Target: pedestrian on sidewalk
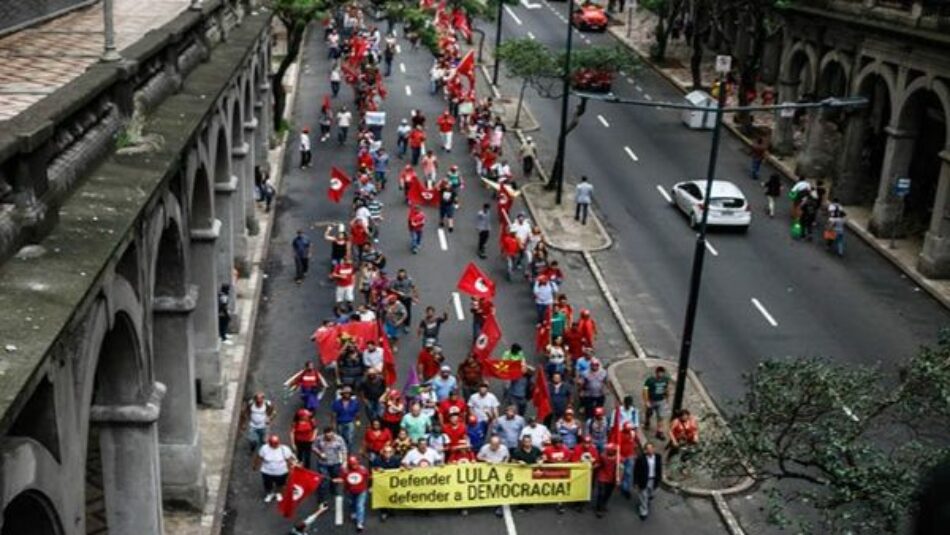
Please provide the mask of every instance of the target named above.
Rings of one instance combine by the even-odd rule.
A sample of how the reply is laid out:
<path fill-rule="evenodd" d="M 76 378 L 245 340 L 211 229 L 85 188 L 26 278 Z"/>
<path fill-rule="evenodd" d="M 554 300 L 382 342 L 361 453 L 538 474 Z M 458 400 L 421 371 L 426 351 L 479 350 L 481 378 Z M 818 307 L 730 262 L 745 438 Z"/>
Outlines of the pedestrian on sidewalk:
<path fill-rule="evenodd" d="M 265 213 L 269 213 L 274 199 L 276 195 L 276 190 L 270 177 L 266 175 L 261 187 L 261 193 L 264 204 L 264 209 Z"/>
<path fill-rule="evenodd" d="M 231 293 L 231 285 L 226 283 L 221 285 L 217 296 L 218 304 L 218 332 L 221 342 L 225 344 L 232 344 L 228 337 L 228 333 L 230 324 L 231 316 L 230 310 L 232 302 Z"/>
<path fill-rule="evenodd" d="M 418 164 L 423 152 L 423 147 L 426 140 L 426 135 L 421 125 L 415 125 L 408 136 L 408 143 L 411 155 L 411 162 L 413 166 L 419 165 Z"/>
<path fill-rule="evenodd" d="M 309 268 L 309 260 L 312 253 L 312 243 L 308 236 L 305 234 L 303 229 L 298 229 L 296 235 L 292 243 L 292 247 L 294 255 L 295 269 L 295 283 L 300 284 L 307 273 Z"/>
<path fill-rule="evenodd" d="M 270 435 L 266 444 L 262 446 L 254 460 L 253 468 L 261 473 L 265 495 L 264 502 L 269 503 L 275 499 L 279 502 L 283 500 L 282 489 L 286 482 L 291 466 L 296 463 L 296 459 L 290 447 L 281 444 L 278 435 Z"/>
<path fill-rule="evenodd" d="M 581 177 L 581 182 L 576 185 L 575 190 L 575 221 L 580 221 L 582 225 L 586 225 L 590 205 L 592 201 L 592 196 L 594 188 L 592 184 L 590 184 L 586 175 Z"/>
<path fill-rule="evenodd" d="M 300 163 L 300 169 L 309 168 L 312 155 L 311 150 L 311 146 L 310 131 L 308 127 L 304 127 L 301 132 L 299 139 Z"/>
<path fill-rule="evenodd" d="M 642 453 L 637 458 L 634 464 L 634 482 L 639 494 L 638 514 L 641 520 L 646 520 L 649 514 L 650 504 L 657 486 L 662 480 L 663 459 L 661 455 L 656 452 L 652 443 L 647 442 Z"/>
<path fill-rule="evenodd" d="M 336 119 L 338 131 L 338 141 L 339 145 L 343 145 L 345 143 L 352 120 L 352 114 L 345 105 L 344 105 L 337 114 Z"/>
<path fill-rule="evenodd" d="M 455 119 L 447 108 L 437 119 L 443 150 L 447 152 L 451 152 L 452 145 L 453 133 L 456 121 Z"/>
<path fill-rule="evenodd" d="M 327 37 L 328 51 L 328 59 L 335 60 L 340 57 L 340 36 L 335 28 L 331 28 L 328 33 Z"/>
<path fill-rule="evenodd" d="M 645 380 L 643 390 L 643 399 L 645 407 L 645 415 L 644 429 L 649 431 L 651 424 L 651 417 L 655 414 L 657 421 L 657 430 L 655 435 L 658 440 L 665 440 L 663 429 L 664 420 L 667 410 L 667 406 L 670 392 L 671 378 L 667 375 L 666 370 L 663 366 L 659 366 L 654 369 L 654 374 Z"/>
<path fill-rule="evenodd" d="M 408 143 L 409 135 L 413 128 L 409 124 L 407 119 L 403 118 L 400 122 L 400 124 L 397 128 L 397 145 L 398 157 L 400 160 L 404 159 L 406 153 L 408 149 Z"/>
<path fill-rule="evenodd" d="M 478 242 L 477 253 L 479 257 L 483 259 L 486 258 L 485 248 L 490 236 L 491 223 L 490 220 L 490 205 L 486 202 L 476 214 L 476 229 L 478 233 Z"/>
<path fill-rule="evenodd" d="M 774 217 L 776 199 L 781 195 L 781 180 L 778 174 L 774 173 L 770 175 L 768 180 L 764 183 L 765 194 L 767 201 L 767 207 L 766 212 L 770 218 Z"/>
<path fill-rule="evenodd" d="M 537 147 L 531 136 L 528 136 L 520 147 L 519 152 L 522 162 L 522 168 L 524 177 L 526 178 L 530 177 L 533 172 L 535 166 L 537 155 Z"/>
<path fill-rule="evenodd" d="M 361 463 L 357 456 L 351 455 L 348 459 L 346 468 L 341 473 L 345 494 L 346 501 L 350 509 L 350 518 L 355 522 L 357 532 L 362 532 L 364 528 L 366 512 L 366 504 L 369 491 L 370 473 Z"/>
<path fill-rule="evenodd" d="M 760 136 L 755 141 L 751 149 L 751 162 L 750 167 L 752 179 L 758 181 L 761 167 L 768 150 L 768 141 L 764 136 Z"/>

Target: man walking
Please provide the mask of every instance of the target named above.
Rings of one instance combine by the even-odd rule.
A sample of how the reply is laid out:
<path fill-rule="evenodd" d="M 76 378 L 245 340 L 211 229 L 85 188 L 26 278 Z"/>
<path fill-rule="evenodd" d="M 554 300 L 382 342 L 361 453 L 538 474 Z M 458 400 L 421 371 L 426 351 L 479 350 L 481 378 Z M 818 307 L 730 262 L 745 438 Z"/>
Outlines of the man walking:
<path fill-rule="evenodd" d="M 410 244 L 412 253 L 417 254 L 422 242 L 423 231 L 426 221 L 426 215 L 418 205 L 412 204 L 410 208 L 408 216 L 408 226 L 411 240 Z"/>
<path fill-rule="evenodd" d="M 451 152 L 452 145 L 453 131 L 456 120 L 447 108 L 437 119 L 437 124 L 439 128 L 443 149 L 447 152 Z"/>
<path fill-rule="evenodd" d="M 772 173 L 764 185 L 766 200 L 767 198 L 767 213 L 770 218 L 774 217 L 776 199 L 781 195 L 781 181 L 779 175 L 775 173 Z"/>
<path fill-rule="evenodd" d="M 664 367 L 658 365 L 653 376 L 647 378 L 644 384 L 643 393 L 643 400 L 645 405 L 646 413 L 644 429 L 649 430 L 650 426 L 651 417 L 656 414 L 657 422 L 657 427 L 656 438 L 660 440 L 664 440 L 663 427 L 663 422 L 669 397 L 671 378 L 667 375 Z"/>
<path fill-rule="evenodd" d="M 581 177 L 581 182 L 575 186 L 575 221 L 579 221 L 584 225 L 586 225 L 589 209 L 592 199 L 593 185 L 589 183 L 587 175 Z"/>
<path fill-rule="evenodd" d="M 306 127 L 302 129 L 299 140 L 300 162 L 300 168 L 304 169 L 309 167 L 312 155 L 311 150 L 311 141 L 309 133 L 309 128 Z"/>
<path fill-rule="evenodd" d="M 768 143 L 765 138 L 760 136 L 755 142 L 752 147 L 752 157 L 750 166 L 751 176 L 752 179 L 757 181 L 759 179 L 759 175 L 762 163 L 766 155 L 768 147 Z"/>
<path fill-rule="evenodd" d="M 634 465 L 634 482 L 638 490 L 639 498 L 638 513 L 641 520 L 646 520 L 649 513 L 649 506 L 658 483 L 662 481 L 662 456 L 654 451 L 654 445 L 648 442 L 645 446 L 643 453 L 638 456 Z"/>
<path fill-rule="evenodd" d="M 373 154 L 376 188 L 379 192 L 384 191 L 387 179 L 387 174 L 390 157 L 384 148 L 380 148 Z"/>
<path fill-rule="evenodd" d="M 309 268 L 309 261 L 311 254 L 311 249 L 312 245 L 308 236 L 304 233 L 303 229 L 298 229 L 296 236 L 292 242 L 292 246 L 294 254 L 295 268 L 295 283 L 300 284 L 305 276 Z"/>
<path fill-rule="evenodd" d="M 337 114 L 336 119 L 338 130 L 338 141 L 339 145 L 343 145 L 347 137 L 349 128 L 350 128 L 352 121 L 352 114 L 345 105 Z"/>
<path fill-rule="evenodd" d="M 534 168 L 537 155 L 537 148 L 531 136 L 527 136 L 525 141 L 521 146 L 519 151 L 522 161 L 522 167 L 524 178 L 530 177 Z"/>
<path fill-rule="evenodd" d="M 411 162 L 413 166 L 419 165 L 418 164 L 423 151 L 423 146 L 426 140 L 426 135 L 422 126 L 415 126 L 408 136 L 408 143 L 411 155 Z"/>
<path fill-rule="evenodd" d="M 478 232 L 478 246 L 477 253 L 479 257 L 483 259 L 486 258 L 485 248 L 489 239 L 491 226 L 490 221 L 490 205 L 486 202 L 476 214 L 476 229 Z"/>

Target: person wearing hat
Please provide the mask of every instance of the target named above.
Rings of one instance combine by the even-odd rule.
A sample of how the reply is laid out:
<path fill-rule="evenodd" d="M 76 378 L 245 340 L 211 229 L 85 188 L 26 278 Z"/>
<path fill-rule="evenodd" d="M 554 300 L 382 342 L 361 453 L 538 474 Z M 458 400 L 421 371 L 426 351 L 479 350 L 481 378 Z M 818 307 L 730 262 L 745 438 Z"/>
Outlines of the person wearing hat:
<path fill-rule="evenodd" d="M 452 144 L 453 132 L 456 120 L 447 108 L 437 119 L 437 123 L 442 143 L 443 150 L 447 152 L 451 152 Z"/>
<path fill-rule="evenodd" d="M 572 449 L 571 462 L 586 462 L 596 466 L 600 459 L 601 453 L 594 444 L 593 438 L 589 435 L 585 435 L 581 437 L 580 442 Z"/>
<path fill-rule="evenodd" d="M 448 399 L 451 393 L 457 389 L 458 383 L 456 377 L 452 375 L 450 366 L 443 364 L 440 368 L 438 374 L 430 380 L 437 399 L 440 403 Z"/>
<path fill-rule="evenodd" d="M 595 469 L 596 489 L 597 487 L 595 512 L 598 518 L 602 518 L 607 511 L 607 504 L 616 486 L 617 480 L 619 458 L 618 455 L 618 448 L 616 444 L 611 443 L 606 446 L 603 457 L 600 460 Z"/>
<path fill-rule="evenodd" d="M 353 392 L 352 387 L 348 385 L 344 385 L 340 390 L 340 397 L 335 400 L 331 406 L 337 431 L 343 438 L 348 450 L 353 451 L 353 444 L 355 428 L 359 417 L 360 405 L 359 400 L 353 397 Z"/>
<path fill-rule="evenodd" d="M 313 443 L 317 434 L 316 422 L 311 412 L 304 408 L 300 408 L 295 412 L 289 435 L 292 437 L 294 449 L 301 465 L 305 468 L 310 469 L 311 452 Z"/>
<path fill-rule="evenodd" d="M 555 426 L 556 431 L 553 435 L 559 437 L 562 441 L 564 446 L 572 450 L 576 445 L 581 434 L 581 428 L 579 422 L 576 420 L 573 408 L 567 408 L 564 413 L 563 417 L 558 420 Z"/>
<path fill-rule="evenodd" d="M 590 360 L 590 369 L 583 372 L 578 372 L 579 390 L 581 401 L 585 410 L 585 415 L 589 416 L 594 413 L 596 408 L 603 408 L 606 399 L 607 373 L 598 359 L 594 358 Z"/>
<path fill-rule="evenodd" d="M 352 455 L 347 458 L 346 466 L 341 473 L 345 497 L 351 511 L 350 518 L 355 521 L 357 532 L 362 532 L 364 528 L 366 508 L 369 487 L 370 473 L 361 463 L 357 456 Z"/>
<path fill-rule="evenodd" d="M 462 440 L 468 440 L 466 427 L 463 420 L 461 411 L 456 407 L 451 407 L 448 415 L 444 418 L 444 422 L 442 429 L 448 439 L 447 449 L 450 451 L 458 447 Z"/>
<path fill-rule="evenodd" d="M 397 155 L 400 160 L 404 159 L 405 156 L 408 149 L 408 141 L 409 135 L 413 128 L 409 124 L 407 119 L 403 118 L 397 128 Z"/>
<path fill-rule="evenodd" d="M 312 155 L 311 150 L 311 146 L 310 131 L 308 127 L 304 127 L 300 134 L 299 140 L 300 162 L 300 169 L 309 168 Z"/>
<path fill-rule="evenodd" d="M 282 488 L 285 484 L 289 473 L 290 467 L 295 464 L 297 460 L 291 448 L 281 443 L 278 435 L 272 434 L 268 438 L 266 443 L 258 450 L 257 455 L 254 459 L 254 469 L 261 472 L 265 495 L 264 500 L 266 504 L 275 499 L 279 502 L 283 499 Z"/>
<path fill-rule="evenodd" d="M 450 415 L 454 413 L 460 415 L 462 421 L 467 414 L 467 406 L 465 402 L 460 396 L 458 386 L 450 390 L 447 398 L 439 402 L 438 409 L 440 419 L 443 423 L 448 421 Z"/>
<path fill-rule="evenodd" d="M 467 418 L 466 423 L 466 433 L 469 444 L 473 451 L 478 451 L 486 441 L 488 433 L 488 421 L 480 421 L 476 415 L 470 413 Z"/>
<path fill-rule="evenodd" d="M 609 430 L 609 426 L 605 414 L 605 408 L 602 406 L 593 407 L 592 416 L 586 421 L 586 431 L 585 438 L 590 437 L 599 453 L 603 453 L 607 440 Z"/>
<path fill-rule="evenodd" d="M 416 373 L 421 381 L 426 382 L 433 378 L 439 373 L 444 361 L 444 357 L 439 346 L 435 345 L 434 340 L 426 340 L 423 347 L 418 354 L 416 364 Z"/>
<path fill-rule="evenodd" d="M 526 178 L 531 176 L 534 168 L 537 155 L 537 147 L 531 136 L 528 136 L 522 144 L 519 151 L 522 162 L 523 173 Z"/>

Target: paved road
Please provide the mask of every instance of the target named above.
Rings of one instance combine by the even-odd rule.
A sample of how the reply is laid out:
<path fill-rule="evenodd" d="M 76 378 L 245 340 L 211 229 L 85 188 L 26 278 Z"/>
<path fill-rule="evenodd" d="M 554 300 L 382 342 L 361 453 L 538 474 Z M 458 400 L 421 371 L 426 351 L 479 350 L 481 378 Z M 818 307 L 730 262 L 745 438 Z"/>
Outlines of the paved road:
<path fill-rule="evenodd" d="M 848 236 L 847 256 L 842 260 L 830 256 L 818 245 L 790 240 L 786 201 L 773 221 L 764 216 L 761 188 L 748 177 L 748 153 L 737 139 L 725 132 L 719 158 L 718 175 L 738 183 L 752 203 L 754 223 L 747 235 L 714 231 L 710 236 L 692 362 L 719 401 L 740 394 L 740 375 L 766 356 L 821 355 L 848 362 L 897 364 L 907 358 L 919 344 L 934 340 L 938 329 L 949 324 L 948 312 L 856 237 Z M 680 122 L 678 112 L 591 102 L 580 126 L 568 138 L 567 170 L 575 176 L 587 174 L 596 186 L 595 201 L 616 242 L 614 249 L 598 255 L 610 285 L 622 298 L 624 311 L 650 355 L 675 358 L 678 352 L 695 237 L 680 213 L 669 206 L 664 196 L 680 180 L 705 176 L 711 134 L 689 131 Z M 538 0 L 536 10 L 517 5 L 504 19 L 504 38 L 532 37 L 556 50 L 564 48 L 566 4 Z M 613 86 L 616 94 L 630 98 L 681 101 L 680 92 L 645 65 L 638 72 L 619 77 Z M 529 104 L 542 129 L 533 134 L 551 163 L 559 120 L 559 103 L 529 93 Z M 617 43 L 609 34 L 574 33 L 576 47 Z M 505 80 L 505 93 L 516 96 L 516 81 Z"/>
<path fill-rule="evenodd" d="M 331 164 L 350 171 L 353 167 L 355 146 L 352 140 L 341 150 L 334 144 L 315 144 L 313 168 L 303 171 L 297 169 L 296 144 L 288 153 L 286 163 L 288 171 L 277 205 L 278 214 L 266 268 L 267 276 L 246 392 L 261 390 L 276 399 L 280 409 L 276 428 L 285 438 L 290 416 L 298 406 L 296 398 L 286 398 L 280 384 L 314 354 L 308 337 L 318 322 L 328 316 L 332 303 L 332 288 L 327 278 L 329 248 L 319 240 L 326 222 L 343 220 L 347 215 L 346 204 L 334 205 L 324 196 Z M 450 364 L 458 364 L 470 340 L 470 319 L 464 299 L 464 321 L 457 320 L 450 296 L 462 267 L 474 256 L 476 238 L 473 228 L 474 208 L 488 199 L 487 193 L 470 183 L 463 195 L 457 232 L 446 235 L 446 248 L 441 247 L 433 221 L 427 231 L 421 253 L 410 255 L 405 224 L 406 211 L 398 191 L 391 189 L 385 193 L 387 224 L 382 227 L 381 243 L 391 272 L 405 266 L 421 288 L 421 305 L 431 304 L 450 312 L 451 320 L 443 330 L 442 340 Z M 548 508 L 514 513 L 514 525 L 508 526 L 488 510 L 475 512 L 463 521 L 454 514 L 396 516 L 384 528 L 395 534 L 453 533 L 479 535 L 566 528 L 584 530 L 604 527 L 617 531 L 638 523 L 631 504 L 617 498 L 607 519 L 597 521 L 591 513 L 558 515 Z M 289 524 L 263 503 L 258 475 L 250 470 L 250 455 L 242 441 L 236 446 L 223 533 L 260 535 L 286 533 Z M 430 121 L 429 137 L 436 138 L 432 123 L 443 106 L 441 100 L 426 94 L 430 56 L 424 51 L 409 51 L 404 41 L 392 77 L 386 80 L 390 95 L 385 106 L 391 124 L 408 114 L 410 108 L 422 108 Z M 710 503 L 661 493 L 656 500 L 657 513 L 643 526 L 642 533 L 674 533 L 684 531 L 703 535 L 723 532 Z M 504 283 L 502 262 L 492 255 L 480 265 L 502 285 L 496 300 L 505 343 L 517 341 L 531 347 L 533 339 L 531 293 L 522 283 Z M 300 93 L 294 112 L 295 127 L 310 125 L 314 130 L 322 94 L 328 92 L 326 53 L 316 31 L 307 44 Z M 308 229 L 317 249 L 311 274 L 300 287 L 293 283 L 293 265 L 289 244 L 297 228 Z M 590 302 L 596 298 L 589 276 L 578 270 L 583 264 L 576 262 L 566 263 L 571 287 L 576 287 L 577 304 L 594 309 L 594 313 L 608 322 L 603 305 Z M 401 382 L 419 350 L 419 341 L 413 337 L 403 341 L 397 360 Z M 439 154 L 443 164 L 458 163 L 466 178 L 474 174 L 474 166 L 460 150 L 448 155 Z M 387 147 L 395 147 L 395 130 L 391 125 L 384 134 Z M 321 529 L 332 529 L 333 514 L 321 519 Z M 372 532 L 382 527 L 373 517 L 366 526 Z M 340 97 L 349 99 L 350 91 L 345 88 Z M 322 422 L 328 420 L 322 410 L 318 415 Z M 437 215 L 430 210 L 430 222 Z"/>

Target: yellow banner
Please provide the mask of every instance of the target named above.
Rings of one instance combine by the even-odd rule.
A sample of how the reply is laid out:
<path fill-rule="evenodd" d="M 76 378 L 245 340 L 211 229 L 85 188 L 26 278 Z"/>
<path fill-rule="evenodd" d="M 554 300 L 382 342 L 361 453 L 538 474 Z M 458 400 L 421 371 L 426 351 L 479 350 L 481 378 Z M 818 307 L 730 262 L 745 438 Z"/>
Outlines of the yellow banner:
<path fill-rule="evenodd" d="M 377 471 L 373 473 L 372 494 L 372 509 L 435 509 L 530 504 L 551 504 L 590 500 L 591 482 L 591 465 L 586 463 L 566 464 L 525 465 L 472 463 L 401 470 Z"/>

